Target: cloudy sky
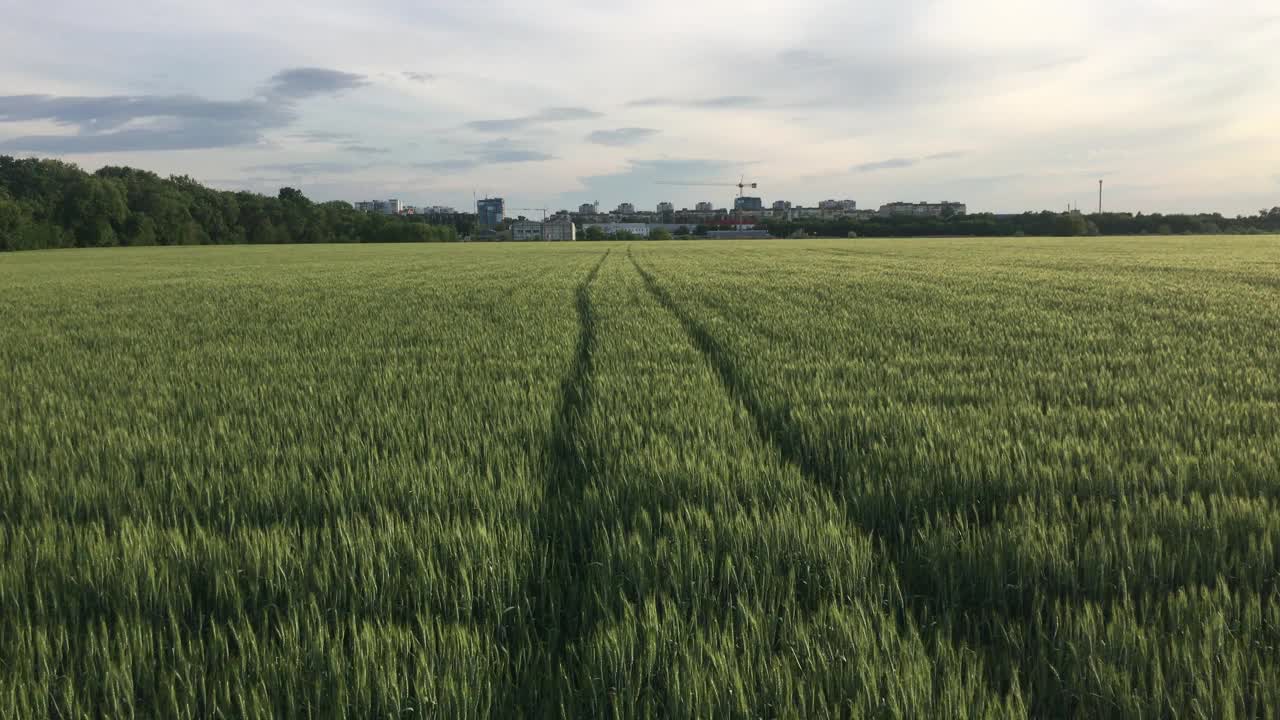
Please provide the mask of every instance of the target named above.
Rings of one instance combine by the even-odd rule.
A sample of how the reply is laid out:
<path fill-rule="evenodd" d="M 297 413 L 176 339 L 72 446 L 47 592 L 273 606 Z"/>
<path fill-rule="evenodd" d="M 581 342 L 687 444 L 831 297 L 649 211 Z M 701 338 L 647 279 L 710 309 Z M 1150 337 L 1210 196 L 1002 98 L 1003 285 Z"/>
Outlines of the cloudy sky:
<path fill-rule="evenodd" d="M 1107 180 L 1107 206 L 1118 210 L 1251 212 L 1280 203 L 1280 6 L 1275 0 L 733 0 L 470 2 L 352 0 L 135 0 L 107 5 L 100 0 L 0 0 L 0 154 L 61 157 L 89 168 L 123 163 L 167 174 L 188 174 L 216 187 L 271 192 L 290 184 L 319 200 L 398 197 L 409 203 L 469 206 L 473 192 L 505 196 L 509 207 L 574 207 L 581 203 L 731 202 L 734 189 L 662 183 L 759 181 L 761 196 L 810 205 L 827 198 L 854 198 L 865 208 L 896 200 L 963 200 L 973 209 L 1002 212 L 1096 204 L 1097 179 Z"/>

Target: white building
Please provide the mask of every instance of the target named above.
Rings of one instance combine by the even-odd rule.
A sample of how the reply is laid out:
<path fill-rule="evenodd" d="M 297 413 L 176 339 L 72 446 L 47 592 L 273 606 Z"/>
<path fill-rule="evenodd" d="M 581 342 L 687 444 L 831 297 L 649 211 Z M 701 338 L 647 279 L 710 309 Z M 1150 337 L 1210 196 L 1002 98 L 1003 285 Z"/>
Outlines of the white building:
<path fill-rule="evenodd" d="M 525 220 L 516 221 L 511 227 L 512 241 L 576 241 L 576 227 L 568 215 L 558 215 L 544 222 Z"/>
<path fill-rule="evenodd" d="M 576 241 L 576 227 L 572 221 L 568 216 L 562 215 L 551 219 L 543 225 L 543 239 L 550 241 Z"/>
<path fill-rule="evenodd" d="M 614 235 L 620 232 L 626 232 L 638 237 L 643 237 L 647 238 L 649 234 L 650 225 L 646 223 L 632 223 L 620 222 L 618 223 L 600 223 L 590 224 L 586 226 L 587 228 L 598 227 L 608 236 Z"/>

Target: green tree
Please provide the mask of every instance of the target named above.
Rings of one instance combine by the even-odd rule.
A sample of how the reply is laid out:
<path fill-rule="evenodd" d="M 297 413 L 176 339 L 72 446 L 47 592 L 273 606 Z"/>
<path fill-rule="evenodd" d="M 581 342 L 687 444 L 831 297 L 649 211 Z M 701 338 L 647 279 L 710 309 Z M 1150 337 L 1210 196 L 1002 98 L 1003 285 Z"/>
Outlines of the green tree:
<path fill-rule="evenodd" d="M 249 238 L 250 243 L 257 244 L 275 244 L 287 242 L 287 234 L 278 229 L 273 221 L 268 217 L 261 217 L 252 228 Z"/>
<path fill-rule="evenodd" d="M 15 200 L 8 193 L 4 188 L 0 186 L 0 251 L 22 249 L 20 242 L 30 219 L 25 209 Z"/>
<path fill-rule="evenodd" d="M 650 232 L 649 239 L 654 240 L 672 240 L 672 234 L 663 228 L 656 228 Z"/>
<path fill-rule="evenodd" d="M 128 216 L 128 208 L 123 184 L 117 179 L 82 175 L 70 188 L 65 195 L 62 213 L 64 226 L 72 230 L 76 238 L 77 245 L 84 247 L 110 246 L 119 244 L 116 228 L 123 227 Z"/>
<path fill-rule="evenodd" d="M 589 226 L 583 233 L 583 239 L 590 241 L 601 241 L 606 239 L 606 236 L 602 228 L 595 226 Z"/>
<path fill-rule="evenodd" d="M 146 215 L 153 221 L 154 238 L 155 244 L 166 245 L 197 244 L 206 241 L 205 233 L 193 219 L 189 211 L 193 198 L 178 184 L 161 178 L 154 173 L 125 167 L 104 167 L 95 173 L 97 177 L 118 179 L 126 189 L 128 207 L 131 212 Z M 141 244 L 145 239 L 131 236 L 125 241 L 129 244 Z"/>
<path fill-rule="evenodd" d="M 1088 234 L 1088 224 L 1083 215 L 1073 212 L 1062 214 L 1057 216 L 1053 223 L 1053 229 L 1052 234 L 1059 236 L 1082 236 Z"/>
<path fill-rule="evenodd" d="M 245 230 L 240 224 L 238 203 L 234 194 L 212 190 L 204 187 L 188 176 L 174 176 L 168 180 L 182 193 L 191 199 L 188 210 L 193 222 L 200 228 L 206 242 L 215 244 L 245 243 Z"/>

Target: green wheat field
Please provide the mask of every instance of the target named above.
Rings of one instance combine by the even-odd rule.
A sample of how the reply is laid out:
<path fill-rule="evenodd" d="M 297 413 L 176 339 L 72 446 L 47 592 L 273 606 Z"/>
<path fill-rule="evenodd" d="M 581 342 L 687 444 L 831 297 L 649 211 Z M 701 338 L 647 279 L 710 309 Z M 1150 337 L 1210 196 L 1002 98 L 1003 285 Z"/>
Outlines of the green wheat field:
<path fill-rule="evenodd" d="M 1174 238 L 232 247 L 49 251 L 0 256 L 0 718 L 540 717 L 824 718 L 1106 717 L 1277 718 L 1280 709 L 1280 238 Z"/>

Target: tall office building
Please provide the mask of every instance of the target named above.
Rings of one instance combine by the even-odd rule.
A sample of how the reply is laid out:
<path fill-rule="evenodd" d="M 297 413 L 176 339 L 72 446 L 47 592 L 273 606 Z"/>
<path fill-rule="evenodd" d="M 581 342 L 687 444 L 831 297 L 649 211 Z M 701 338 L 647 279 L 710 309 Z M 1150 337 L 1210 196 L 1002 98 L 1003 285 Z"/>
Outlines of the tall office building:
<path fill-rule="evenodd" d="M 505 206 L 503 198 L 488 198 L 477 201 L 478 223 L 480 227 L 489 228 L 495 228 L 501 225 L 505 216 Z"/>

